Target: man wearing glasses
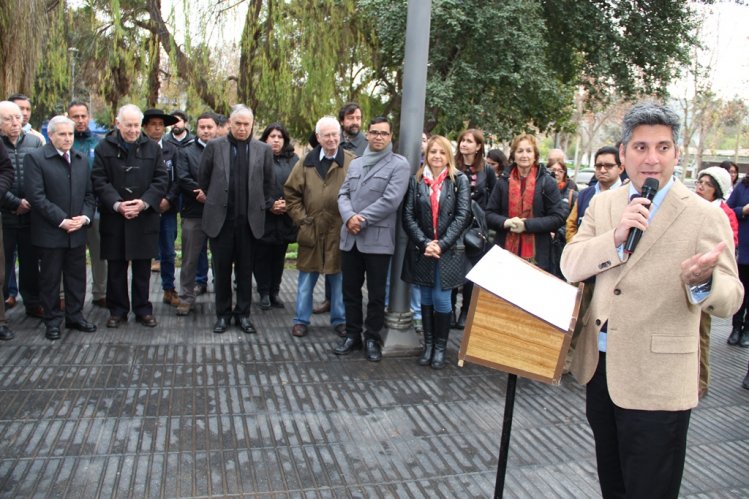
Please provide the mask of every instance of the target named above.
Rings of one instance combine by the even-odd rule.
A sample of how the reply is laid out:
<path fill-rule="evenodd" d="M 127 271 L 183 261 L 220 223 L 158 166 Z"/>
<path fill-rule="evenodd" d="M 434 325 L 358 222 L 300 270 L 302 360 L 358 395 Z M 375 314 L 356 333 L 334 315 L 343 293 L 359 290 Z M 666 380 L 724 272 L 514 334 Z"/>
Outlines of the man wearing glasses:
<path fill-rule="evenodd" d="M 371 120 L 367 134 L 368 145 L 362 156 L 353 161 L 338 195 L 338 207 L 344 223 L 340 230 L 343 280 L 343 298 L 346 311 L 346 336 L 334 350 L 336 355 L 345 355 L 362 346 L 362 331 L 365 339 L 365 352 L 367 360 L 375 362 L 381 360 L 380 333 L 384 325 L 386 284 L 390 259 L 394 251 L 397 223 L 397 211 L 407 189 L 410 170 L 407 160 L 402 156 L 392 152 L 392 131 L 390 122 L 384 117 L 377 117 Z M 368 292 L 367 316 L 365 321 L 362 312 L 362 287 L 366 277 Z"/>
<path fill-rule="evenodd" d="M 595 178 L 597 182 L 579 193 L 577 201 L 570 212 L 566 222 L 566 238 L 568 243 L 571 242 L 577 232 L 586 210 L 592 198 L 598 193 L 619 187 L 622 183 L 620 176 L 623 170 L 620 161 L 617 148 L 610 146 L 606 146 L 599 149 L 595 155 Z"/>

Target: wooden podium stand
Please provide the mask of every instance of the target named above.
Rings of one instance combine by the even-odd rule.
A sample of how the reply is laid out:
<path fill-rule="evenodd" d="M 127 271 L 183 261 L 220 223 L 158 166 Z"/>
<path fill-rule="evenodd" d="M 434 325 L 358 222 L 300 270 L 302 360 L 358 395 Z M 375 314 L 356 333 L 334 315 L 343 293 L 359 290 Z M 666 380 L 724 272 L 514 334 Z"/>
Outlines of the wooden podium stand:
<path fill-rule="evenodd" d="M 582 297 L 583 283 L 576 288 L 500 248 L 494 247 L 472 270 L 467 276 L 475 285 L 466 325 L 458 357 L 458 365 L 462 367 L 466 361 L 508 373 L 505 409 L 494 498 L 502 497 L 509 449 L 517 376 L 521 376 L 551 384 L 559 384 L 566 355 L 576 323 Z"/>
<path fill-rule="evenodd" d="M 554 384 L 559 384 L 566 355 L 576 323 L 582 291 L 582 286 L 578 289 L 575 311 L 567 330 L 562 330 L 512 304 L 477 285 L 474 290 L 465 330 L 458 357 L 461 368 L 465 361 L 539 381 Z"/>

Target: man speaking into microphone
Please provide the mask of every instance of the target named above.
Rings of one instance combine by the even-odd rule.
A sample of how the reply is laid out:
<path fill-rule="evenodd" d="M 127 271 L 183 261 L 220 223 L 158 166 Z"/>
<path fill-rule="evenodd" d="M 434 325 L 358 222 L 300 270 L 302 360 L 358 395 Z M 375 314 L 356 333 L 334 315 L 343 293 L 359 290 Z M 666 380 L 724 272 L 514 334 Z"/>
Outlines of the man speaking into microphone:
<path fill-rule="evenodd" d="M 636 104 L 623 118 L 620 158 L 631 181 L 629 187 L 603 193 L 593 198 L 574 240 L 566 246 L 561 259 L 561 270 L 569 281 L 579 282 L 595 276 L 596 282 L 591 304 L 582 321 L 583 328 L 570 369 L 577 380 L 586 386 L 586 415 L 594 436 L 599 479 L 603 498 L 677 498 L 684 466 L 690 410 L 698 404 L 699 372 L 699 324 L 701 311 L 727 318 L 739 308 L 744 290 L 738 278 L 732 234 L 727 219 L 720 209 L 698 198 L 672 175 L 680 154 L 676 144 L 681 120 L 671 109 L 651 102 Z M 647 179 L 657 179 L 657 191 L 651 201 L 642 195 Z M 628 237 L 635 230 L 643 231 L 636 244 L 628 244 Z"/>

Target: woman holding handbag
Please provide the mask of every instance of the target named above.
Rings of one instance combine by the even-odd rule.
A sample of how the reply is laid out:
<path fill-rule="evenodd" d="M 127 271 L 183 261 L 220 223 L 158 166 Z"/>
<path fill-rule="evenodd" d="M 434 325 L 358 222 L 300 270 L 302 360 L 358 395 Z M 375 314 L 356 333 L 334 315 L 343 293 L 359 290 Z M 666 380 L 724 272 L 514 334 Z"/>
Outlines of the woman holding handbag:
<path fill-rule="evenodd" d="M 456 169 L 450 141 L 441 136 L 433 136 L 428 140 L 425 164 L 411 180 L 403 205 L 402 221 L 409 240 L 403 267 L 402 280 L 420 286 L 424 342 L 424 349 L 419 360 L 420 365 L 431 365 L 435 370 L 445 367 L 444 358 L 448 339 L 451 313 L 451 290 L 464 281 L 464 254 L 458 247 L 458 243 L 470 221 L 470 191 L 468 177 Z"/>
<path fill-rule="evenodd" d="M 468 177 L 472 201 L 479 205 L 473 207 L 471 211 L 485 212 L 489 197 L 497 181 L 496 175 L 493 169 L 487 166 L 485 159 L 485 148 L 483 132 L 478 129 L 468 129 L 460 134 L 457 141 L 458 150 L 455 156 L 456 168 Z M 458 289 L 453 290 L 451 303 L 454 323 L 450 326 L 459 329 L 464 329 L 474 284 L 468 280 L 464 280 L 462 288 L 462 303 L 460 313 L 455 320 L 455 306 L 457 301 Z M 485 253 L 481 248 L 470 247 L 466 242 L 466 272 L 482 258 Z"/>

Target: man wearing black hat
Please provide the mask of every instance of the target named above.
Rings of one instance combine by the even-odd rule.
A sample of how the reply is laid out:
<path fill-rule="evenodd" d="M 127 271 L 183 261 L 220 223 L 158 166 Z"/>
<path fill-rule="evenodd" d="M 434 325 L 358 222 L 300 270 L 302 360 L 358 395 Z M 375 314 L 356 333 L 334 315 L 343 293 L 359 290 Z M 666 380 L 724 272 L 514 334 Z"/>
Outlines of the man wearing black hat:
<path fill-rule="evenodd" d="M 193 143 L 196 137 L 189 132 L 189 119 L 186 113 L 180 110 L 176 110 L 169 114 L 177 120 L 172 126 L 170 133 L 166 135 L 165 140 L 176 146 L 179 149 L 183 148 Z"/>
<path fill-rule="evenodd" d="M 158 251 L 159 207 L 166 194 L 168 185 L 168 175 L 164 166 L 161 147 L 141 133 L 141 127 L 144 116 L 138 107 L 132 104 L 128 104 L 119 109 L 116 122 L 116 129 L 107 135 L 96 147 L 91 177 L 95 193 L 99 199 L 101 211 L 101 256 L 108 261 L 107 290 L 107 304 L 110 310 L 107 327 L 116 328 L 126 321 L 131 305 L 137 322 L 151 328 L 157 325 L 149 299 L 150 263 Z M 128 265 L 132 267 L 132 303 L 128 294 Z"/>
<path fill-rule="evenodd" d="M 169 179 L 166 193 L 158 208 L 161 214 L 159 236 L 159 249 L 160 271 L 164 294 L 162 302 L 174 306 L 179 305 L 179 298 L 175 288 L 175 244 L 177 233 L 177 215 L 179 208 L 179 187 L 176 180 L 176 159 L 178 148 L 164 138 L 166 126 L 177 124 L 177 118 L 158 109 L 149 109 L 144 112 L 142 124 L 145 135 L 152 140 L 159 144 L 162 150 L 162 155 Z"/>

